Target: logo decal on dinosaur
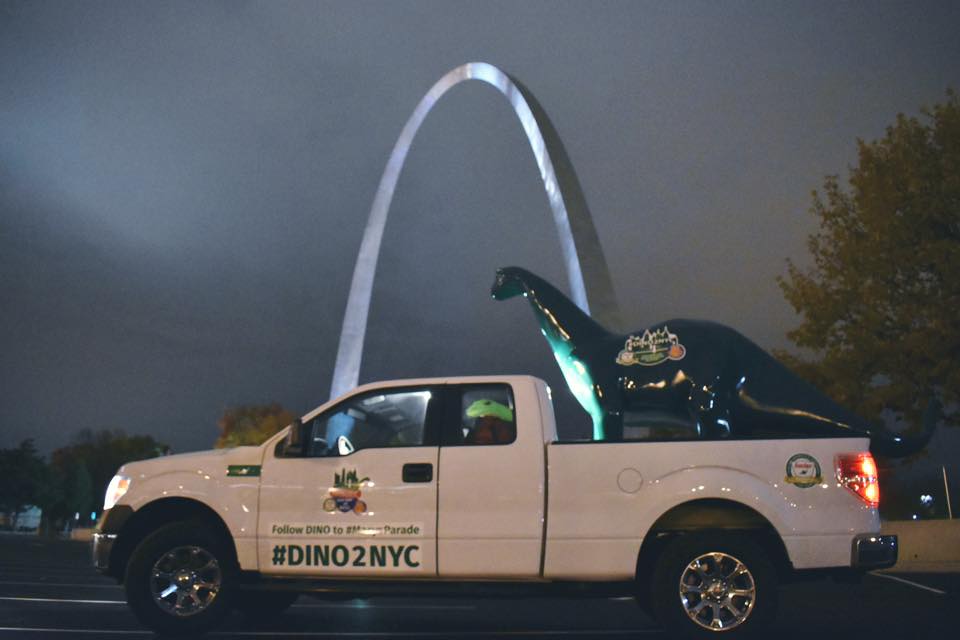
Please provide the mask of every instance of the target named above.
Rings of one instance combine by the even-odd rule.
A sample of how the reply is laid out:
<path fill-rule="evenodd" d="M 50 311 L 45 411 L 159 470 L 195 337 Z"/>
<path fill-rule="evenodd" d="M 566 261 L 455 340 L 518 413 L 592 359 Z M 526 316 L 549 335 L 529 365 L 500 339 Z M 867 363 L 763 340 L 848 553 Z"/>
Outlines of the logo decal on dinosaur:
<path fill-rule="evenodd" d="M 340 474 L 335 472 L 334 485 L 328 492 L 328 496 L 323 502 L 323 510 L 330 513 L 337 511 L 346 513 L 351 511 L 358 515 L 367 512 L 367 503 L 359 498 L 362 494 L 361 489 L 362 483 L 370 481 L 369 477 L 359 478 L 356 469 L 348 471 L 344 468 Z"/>
<path fill-rule="evenodd" d="M 648 328 L 641 336 L 631 335 L 626 338 L 624 349 L 617 354 L 616 363 L 625 366 L 637 365 L 646 366 L 654 366 L 669 360 L 679 361 L 686 356 L 686 348 L 680 343 L 677 335 L 669 331 L 665 324 L 662 329 L 658 329 L 652 332 Z"/>

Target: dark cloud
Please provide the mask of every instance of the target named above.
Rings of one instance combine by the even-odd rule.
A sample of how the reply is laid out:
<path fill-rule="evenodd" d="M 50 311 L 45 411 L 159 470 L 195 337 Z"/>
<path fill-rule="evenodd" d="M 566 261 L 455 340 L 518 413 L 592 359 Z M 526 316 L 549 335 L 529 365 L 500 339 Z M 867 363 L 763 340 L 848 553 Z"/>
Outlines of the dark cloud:
<path fill-rule="evenodd" d="M 45 450 L 60 445 L 78 428 L 119 427 L 169 440 L 179 450 L 202 448 L 214 441 L 216 419 L 227 405 L 275 400 L 301 412 L 325 400 L 354 258 L 377 181 L 400 128 L 426 89 L 448 69 L 472 59 L 499 64 L 532 88 L 560 131 L 586 192 L 626 316 L 635 326 L 675 316 L 706 317 L 733 325 L 766 347 L 785 346 L 784 332 L 797 322 L 773 281 L 788 255 L 803 259 L 810 190 L 854 160 L 856 137 L 877 137 L 897 113 L 940 100 L 947 85 L 957 86 L 957 6 L 950 4 L 821 5 L 504 3 L 33 3 L 5 2 L 0 10 L 0 246 L 3 354 L 0 364 L 2 447 L 32 435 Z M 496 304 L 487 295 L 495 266 L 520 263 L 559 283 L 565 282 L 549 211 L 525 140 L 506 103 L 488 86 L 459 86 L 437 107 L 417 138 L 399 185 L 375 288 L 362 378 L 529 371 L 563 387 L 528 310 L 518 301 Z M 584 428 L 568 398 L 559 410 L 568 434 Z"/>

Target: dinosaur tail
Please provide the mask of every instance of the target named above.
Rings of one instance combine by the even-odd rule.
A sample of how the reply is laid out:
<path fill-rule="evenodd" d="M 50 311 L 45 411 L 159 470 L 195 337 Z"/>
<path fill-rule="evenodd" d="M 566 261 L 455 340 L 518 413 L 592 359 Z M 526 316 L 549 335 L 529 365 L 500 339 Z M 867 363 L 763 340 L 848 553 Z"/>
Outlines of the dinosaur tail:
<path fill-rule="evenodd" d="M 880 426 L 870 431 L 871 451 L 875 454 L 889 458 L 899 458 L 908 456 L 918 452 L 926 446 L 932 437 L 941 414 L 941 406 L 935 397 L 931 397 L 922 419 L 922 430 L 915 434 L 894 434 Z"/>

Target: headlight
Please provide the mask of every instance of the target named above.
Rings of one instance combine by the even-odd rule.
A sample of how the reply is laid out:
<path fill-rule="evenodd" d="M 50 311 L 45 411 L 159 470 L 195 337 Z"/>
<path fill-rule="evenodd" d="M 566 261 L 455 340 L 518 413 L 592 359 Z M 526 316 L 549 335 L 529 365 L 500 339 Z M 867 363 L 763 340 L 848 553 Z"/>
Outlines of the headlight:
<path fill-rule="evenodd" d="M 117 474 L 111 480 L 106 491 L 103 509 L 107 510 L 111 509 L 125 494 L 129 488 L 131 480 L 128 476 Z"/>

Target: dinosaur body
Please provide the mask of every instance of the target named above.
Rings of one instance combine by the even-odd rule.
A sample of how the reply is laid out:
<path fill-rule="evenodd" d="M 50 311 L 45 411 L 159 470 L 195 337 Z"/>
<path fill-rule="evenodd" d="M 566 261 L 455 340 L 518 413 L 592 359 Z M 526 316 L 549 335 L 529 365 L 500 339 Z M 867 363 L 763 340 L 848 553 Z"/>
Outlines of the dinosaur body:
<path fill-rule="evenodd" d="M 499 270 L 491 293 L 498 301 L 519 295 L 526 296 L 574 396 L 593 419 L 595 440 L 620 440 L 641 433 L 647 438 L 687 439 L 870 436 L 874 452 L 889 456 L 907 455 L 925 446 L 934 428 L 936 411 L 927 411 L 924 434 L 911 438 L 893 435 L 846 410 L 783 366 L 780 362 L 734 329 L 717 323 L 677 318 L 624 335 L 615 335 L 599 325 L 548 282 L 523 269 L 512 267 Z"/>

